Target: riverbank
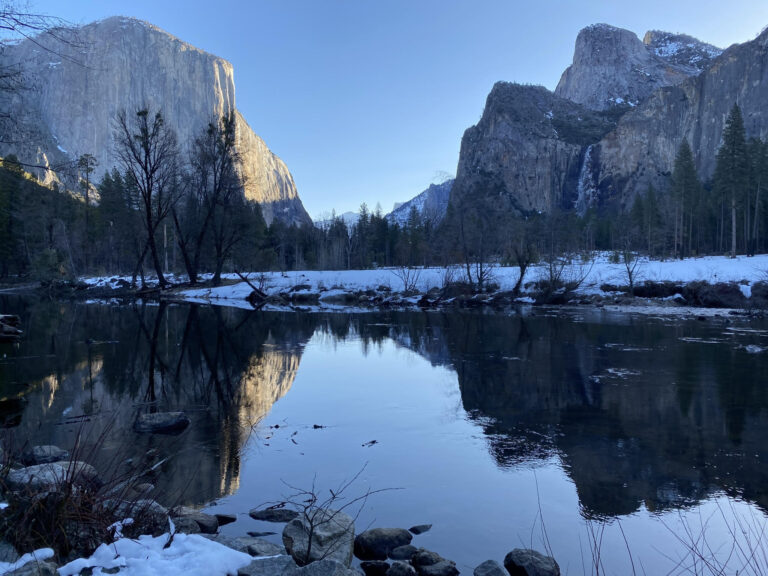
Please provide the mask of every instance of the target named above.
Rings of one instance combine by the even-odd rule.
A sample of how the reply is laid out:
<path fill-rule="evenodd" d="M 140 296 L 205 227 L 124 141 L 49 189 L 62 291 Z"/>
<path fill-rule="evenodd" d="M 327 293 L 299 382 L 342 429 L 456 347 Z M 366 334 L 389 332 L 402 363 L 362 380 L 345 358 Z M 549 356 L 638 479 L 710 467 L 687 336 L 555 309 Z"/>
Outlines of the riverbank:
<path fill-rule="evenodd" d="M 75 459 L 75 454 L 53 445 L 42 445 L 10 459 L 1 480 L 4 501 L 0 507 L 0 573 L 15 576 L 70 576 L 119 573 L 126 576 L 175 575 L 309 576 L 459 576 L 456 563 L 418 544 L 418 537 L 431 530 L 432 524 L 420 524 L 408 528 L 369 528 L 357 533 L 356 519 L 371 492 L 349 500 L 344 493 L 351 481 L 326 498 L 311 488 L 296 494 L 296 499 L 279 502 L 271 506 L 251 509 L 248 514 L 251 518 L 275 526 L 275 531 L 231 535 L 222 533 L 220 527 L 237 522 L 239 514 L 213 514 L 185 506 L 166 508 L 149 496 L 155 488 L 137 475 L 121 481 L 103 480 L 92 465 Z M 504 556 L 503 565 L 489 558 L 473 570 L 474 576 L 502 576 L 511 573 L 557 576 L 561 573 L 556 560 L 531 549 L 516 548 Z M 280 544 L 261 537 L 281 534 Z"/>
<path fill-rule="evenodd" d="M 490 267 L 482 287 L 467 282 L 464 268 L 457 266 L 441 268 L 383 268 L 367 270 L 269 272 L 225 275 L 223 285 L 215 287 L 203 283 L 193 287 L 184 283 L 184 278 L 173 278 L 174 286 L 160 291 L 151 282 L 142 290 L 131 290 L 129 278 L 116 276 L 85 279 L 75 294 L 80 297 L 95 299 L 126 298 L 154 298 L 252 309 L 279 310 L 326 310 L 500 308 L 522 304 L 545 305 L 587 305 L 648 314 L 693 315 L 709 316 L 726 311 L 757 314 L 768 308 L 768 255 L 749 257 L 709 257 L 662 261 L 638 259 L 629 267 L 609 253 L 600 253 L 590 260 L 577 259 L 554 266 L 543 263 L 529 266 L 521 283 L 519 267 Z"/>

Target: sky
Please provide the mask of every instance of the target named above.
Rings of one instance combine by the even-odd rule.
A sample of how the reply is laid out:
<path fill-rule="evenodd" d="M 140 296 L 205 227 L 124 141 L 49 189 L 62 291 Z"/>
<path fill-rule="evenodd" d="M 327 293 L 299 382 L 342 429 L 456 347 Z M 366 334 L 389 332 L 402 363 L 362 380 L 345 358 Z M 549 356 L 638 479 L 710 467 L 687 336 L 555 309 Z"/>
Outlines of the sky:
<path fill-rule="evenodd" d="M 600 21 L 631 30 L 641 37 L 649 28 L 685 33 L 721 47 L 755 38 L 768 23 L 767 0 L 644 0 L 640 2 L 585 0 L 256 0 L 29 0 L 30 8 L 80 25 L 113 15 L 133 16 L 150 22 L 189 43 L 232 62 L 235 70 L 236 104 L 254 130 L 287 165 L 293 175 L 302 201 L 313 219 L 359 209 L 362 202 L 389 212 L 395 203 L 408 200 L 433 183 L 455 175 L 462 133 L 480 119 L 487 95 L 496 81 L 511 81 L 554 88 L 573 55 L 573 45 L 580 28 Z"/>

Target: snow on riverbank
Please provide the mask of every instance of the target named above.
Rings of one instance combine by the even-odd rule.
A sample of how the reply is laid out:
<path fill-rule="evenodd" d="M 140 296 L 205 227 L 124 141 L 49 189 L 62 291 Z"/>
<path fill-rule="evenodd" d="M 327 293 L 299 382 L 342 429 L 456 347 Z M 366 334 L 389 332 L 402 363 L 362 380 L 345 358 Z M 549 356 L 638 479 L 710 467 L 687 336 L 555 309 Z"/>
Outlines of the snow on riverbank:
<path fill-rule="evenodd" d="M 384 287 L 393 291 L 402 291 L 404 286 L 398 269 L 381 268 L 370 270 L 314 271 L 279 272 L 249 275 L 250 280 L 269 295 L 301 287 L 297 294 L 318 294 L 321 304 L 324 299 L 331 300 L 343 293 L 380 289 Z M 768 254 L 753 257 L 707 257 L 682 260 L 652 261 L 642 260 L 637 268 L 635 283 L 646 281 L 690 282 L 700 280 L 711 283 L 726 282 L 743 283 L 742 291 L 749 298 L 751 284 L 768 279 Z M 611 263 L 608 254 L 600 254 L 595 260 L 587 262 L 575 261 L 563 268 L 562 279 L 585 278 L 577 294 L 599 294 L 601 284 L 624 285 L 628 283 L 626 269 L 622 263 Z M 180 294 L 183 298 L 193 301 L 248 306 L 245 300 L 252 290 L 246 283 L 240 281 L 226 286 L 183 290 Z M 463 269 L 459 267 L 448 268 L 419 268 L 415 286 L 423 293 L 434 287 L 441 288 L 449 276 L 458 281 L 463 278 Z M 512 290 L 519 276 L 519 269 L 515 267 L 495 267 L 492 273 L 492 282 L 496 283 L 501 291 Z M 525 279 L 526 283 L 548 278 L 547 264 L 537 264 L 529 269 Z M 233 280 L 238 278 L 233 275 L 226 278 Z"/>
<path fill-rule="evenodd" d="M 254 559 L 249 555 L 232 549 L 199 535 L 176 533 L 169 545 L 170 534 L 165 534 L 157 537 L 141 536 L 137 539 L 122 538 L 111 544 L 101 544 L 90 558 L 77 559 L 58 569 L 60 576 L 73 576 L 81 573 L 84 568 L 93 568 L 93 575 L 112 573 L 114 568 L 119 568 L 120 576 L 223 576 L 237 573 L 239 569 L 251 563 Z M 111 570 L 105 573 L 102 569 Z"/>

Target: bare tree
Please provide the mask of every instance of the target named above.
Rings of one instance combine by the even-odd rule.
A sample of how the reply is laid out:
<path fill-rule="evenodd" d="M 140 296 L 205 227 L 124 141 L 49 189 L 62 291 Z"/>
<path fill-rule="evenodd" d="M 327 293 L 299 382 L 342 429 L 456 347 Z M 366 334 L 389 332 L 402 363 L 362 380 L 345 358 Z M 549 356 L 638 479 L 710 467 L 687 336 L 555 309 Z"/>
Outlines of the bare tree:
<path fill-rule="evenodd" d="M 141 212 L 148 246 L 159 284 L 162 288 L 168 284 L 164 276 L 155 238 L 158 228 L 178 200 L 179 195 L 178 182 L 178 147 L 175 133 L 165 122 L 160 111 L 152 113 L 147 107 L 130 116 L 124 111 L 120 112 L 116 119 L 114 133 L 117 158 L 123 169 L 133 181 L 138 194 L 138 205 Z"/>

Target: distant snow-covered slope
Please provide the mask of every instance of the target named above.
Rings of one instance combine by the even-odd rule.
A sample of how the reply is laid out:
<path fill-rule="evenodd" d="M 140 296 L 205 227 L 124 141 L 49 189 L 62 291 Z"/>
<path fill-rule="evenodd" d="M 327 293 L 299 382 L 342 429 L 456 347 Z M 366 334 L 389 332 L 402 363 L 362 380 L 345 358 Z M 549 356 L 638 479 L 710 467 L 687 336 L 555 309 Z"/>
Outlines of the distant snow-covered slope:
<path fill-rule="evenodd" d="M 392 223 L 396 223 L 402 226 L 407 222 L 412 207 L 415 207 L 418 213 L 423 217 L 435 223 L 441 221 L 446 212 L 451 189 L 455 179 L 450 179 L 440 184 L 432 184 L 428 188 L 412 199 L 401 204 L 396 204 L 395 209 L 385 216 Z"/>
<path fill-rule="evenodd" d="M 357 212 L 348 211 L 336 216 L 336 217 L 341 219 L 345 223 L 348 228 L 356 225 L 359 219 L 359 213 Z M 328 218 L 324 219 L 318 219 L 313 222 L 317 228 L 327 228 L 332 224 L 333 218 Z"/>

